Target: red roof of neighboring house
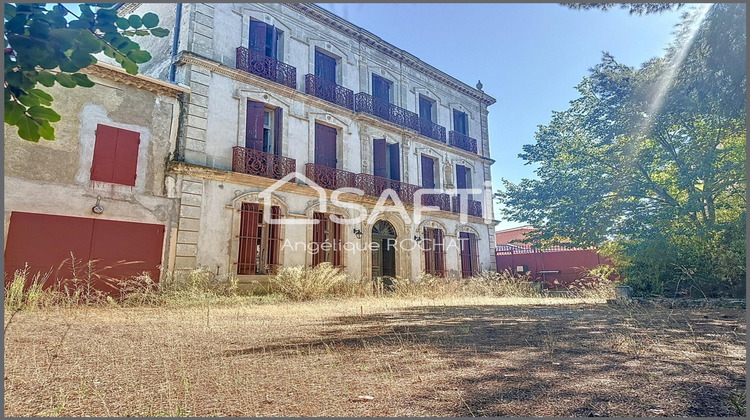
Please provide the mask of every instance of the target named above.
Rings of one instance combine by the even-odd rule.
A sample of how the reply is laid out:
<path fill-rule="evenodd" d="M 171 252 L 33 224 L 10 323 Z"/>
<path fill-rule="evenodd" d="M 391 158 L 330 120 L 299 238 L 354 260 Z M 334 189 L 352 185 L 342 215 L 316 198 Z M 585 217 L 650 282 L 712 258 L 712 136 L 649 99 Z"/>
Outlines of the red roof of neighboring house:
<path fill-rule="evenodd" d="M 524 226 L 496 231 L 496 245 L 506 245 L 511 244 L 512 241 L 521 241 L 527 238 L 526 237 L 525 234 L 534 230 L 534 228 L 530 226 Z"/>

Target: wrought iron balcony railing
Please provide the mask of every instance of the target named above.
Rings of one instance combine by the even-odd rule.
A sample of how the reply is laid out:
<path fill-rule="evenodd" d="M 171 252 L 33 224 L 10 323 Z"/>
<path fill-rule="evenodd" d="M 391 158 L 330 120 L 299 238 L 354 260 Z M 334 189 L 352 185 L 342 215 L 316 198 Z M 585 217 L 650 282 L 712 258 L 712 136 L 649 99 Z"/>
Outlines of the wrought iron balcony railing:
<path fill-rule="evenodd" d="M 439 125 L 431 121 L 424 119 L 419 118 L 420 126 L 419 130 L 420 134 L 438 141 L 445 143 L 446 141 L 446 131 L 445 127 Z"/>
<path fill-rule="evenodd" d="M 236 50 L 236 68 L 295 89 L 296 89 L 296 68 L 280 61 L 269 57 L 262 53 L 250 50 L 244 47 L 238 47 Z"/>
<path fill-rule="evenodd" d="M 253 175 L 274 179 L 280 179 L 287 175 L 296 171 L 296 163 L 295 159 L 278 155 L 271 154 L 258 150 L 235 146 L 233 149 L 233 171 Z"/>
<path fill-rule="evenodd" d="M 382 100 L 363 92 L 355 94 L 355 111 L 362 112 L 377 116 L 395 124 L 418 131 L 420 130 L 419 116 L 415 113 Z"/>
<path fill-rule="evenodd" d="M 452 211 L 451 210 L 451 205 L 450 196 L 447 194 L 431 194 L 427 195 L 422 195 L 422 205 L 427 206 L 432 206 L 437 207 L 441 210 L 448 212 Z"/>
<path fill-rule="evenodd" d="M 470 152 L 477 153 L 477 140 L 461 133 L 454 131 L 449 131 L 449 145 L 457 147 Z"/>
<path fill-rule="evenodd" d="M 308 73 L 305 77 L 305 83 L 306 93 L 317 97 L 349 109 L 354 110 L 354 95 L 353 91 L 337 84 Z"/>
<path fill-rule="evenodd" d="M 482 202 L 470 199 L 468 199 L 468 204 L 466 213 L 471 216 L 482 217 Z M 453 212 L 455 213 L 461 213 L 461 202 L 458 196 L 452 196 Z"/>

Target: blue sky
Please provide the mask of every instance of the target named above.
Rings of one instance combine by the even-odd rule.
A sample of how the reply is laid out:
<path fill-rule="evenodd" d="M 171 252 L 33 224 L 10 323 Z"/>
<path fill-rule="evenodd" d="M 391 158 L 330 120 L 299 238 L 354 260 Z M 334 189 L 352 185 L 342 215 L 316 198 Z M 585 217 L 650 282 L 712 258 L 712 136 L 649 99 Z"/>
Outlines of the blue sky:
<path fill-rule="evenodd" d="M 499 4 L 327 3 L 318 3 L 323 7 L 466 83 L 473 86 L 481 79 L 484 91 L 499 100 L 489 108 L 489 128 L 492 158 L 497 161 L 492 167 L 493 188 L 501 187 L 501 177 L 514 182 L 534 177 L 533 168 L 518 157 L 524 144 L 533 143 L 537 125 L 548 124 L 553 110 L 561 111 L 567 108 L 569 101 L 577 97 L 575 87 L 593 66 L 599 62 L 603 51 L 609 51 L 619 62 L 635 67 L 653 57 L 660 56 L 671 39 L 674 26 L 688 6 L 675 11 L 651 15 L 631 16 L 624 10 L 597 11 L 577 11 L 555 4 Z M 500 219 L 498 230 L 523 224 L 501 220 L 496 205 L 496 218 Z"/>

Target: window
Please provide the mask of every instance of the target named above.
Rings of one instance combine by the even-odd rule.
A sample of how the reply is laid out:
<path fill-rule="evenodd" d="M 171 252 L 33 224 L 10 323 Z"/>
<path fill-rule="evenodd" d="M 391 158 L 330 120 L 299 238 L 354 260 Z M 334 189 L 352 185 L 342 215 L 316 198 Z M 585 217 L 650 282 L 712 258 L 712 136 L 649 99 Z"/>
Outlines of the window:
<path fill-rule="evenodd" d="M 474 233 L 462 232 L 459 234 L 460 248 L 461 270 L 462 277 L 465 278 L 474 276 L 479 273 L 479 269 L 477 247 L 477 237 Z"/>
<path fill-rule="evenodd" d="M 269 108 L 266 104 L 249 100 L 247 105 L 246 124 L 246 136 L 245 147 L 250 149 L 257 150 L 272 154 L 281 155 L 281 150 L 282 116 L 283 110 L 277 107 L 273 109 Z"/>
<path fill-rule="evenodd" d="M 373 175 L 397 181 L 400 181 L 400 158 L 399 143 L 387 144 L 385 139 L 373 139 Z"/>
<path fill-rule="evenodd" d="M 250 20 L 249 50 L 261 53 L 271 58 L 277 59 L 282 56 L 280 49 L 283 44 L 283 32 L 274 26 L 255 20 Z"/>
<path fill-rule="evenodd" d="M 374 74 L 372 76 L 372 96 L 376 99 L 386 103 L 391 103 L 391 90 L 392 82 L 384 78 Z"/>
<path fill-rule="evenodd" d="M 423 245 L 425 261 L 425 273 L 440 277 L 445 277 L 444 259 L 443 232 L 441 229 L 424 227 L 423 237 Z"/>
<path fill-rule="evenodd" d="M 134 186 L 136 182 L 138 153 L 140 142 L 140 134 L 136 132 L 117 128 L 101 124 L 97 124 L 96 137 L 93 156 L 90 180 L 95 181 L 107 182 L 125 185 Z"/>
<path fill-rule="evenodd" d="M 419 97 L 419 115 L 422 120 L 433 122 L 435 121 L 434 115 L 435 109 L 435 105 L 434 101 L 421 95 Z"/>
<path fill-rule="evenodd" d="M 436 159 L 422 154 L 421 159 L 422 185 L 423 188 L 435 189 L 439 185 L 439 181 L 437 177 L 438 173 L 435 171 L 436 163 Z"/>
<path fill-rule="evenodd" d="M 239 238 L 239 249 L 237 275 L 249 275 L 274 273 L 280 264 L 281 224 L 266 224 L 263 220 L 263 206 L 255 203 L 242 203 Z M 280 219 L 281 215 L 279 206 L 271 206 L 271 219 Z"/>
<path fill-rule="evenodd" d="M 332 168 L 337 168 L 337 131 L 335 128 L 324 125 L 323 124 L 315 123 L 315 136 L 314 163 L 317 165 L 326 166 Z"/>
<path fill-rule="evenodd" d="M 454 130 L 452 130 L 461 134 L 468 135 L 468 121 L 467 114 L 463 112 L 453 109 L 453 120 Z"/>
<path fill-rule="evenodd" d="M 315 76 L 319 78 L 335 84 L 336 82 L 336 59 L 318 50 L 315 50 Z"/>
<path fill-rule="evenodd" d="M 312 217 L 318 221 L 313 227 L 313 236 L 312 240 L 313 244 L 312 266 L 316 266 L 321 263 L 328 262 L 337 267 L 343 267 L 342 249 L 343 245 L 342 240 L 342 224 L 333 222 L 330 217 L 330 214 L 315 212 Z"/>
<path fill-rule="evenodd" d="M 471 168 L 461 165 L 456 165 L 456 187 L 459 189 L 472 189 Z"/>

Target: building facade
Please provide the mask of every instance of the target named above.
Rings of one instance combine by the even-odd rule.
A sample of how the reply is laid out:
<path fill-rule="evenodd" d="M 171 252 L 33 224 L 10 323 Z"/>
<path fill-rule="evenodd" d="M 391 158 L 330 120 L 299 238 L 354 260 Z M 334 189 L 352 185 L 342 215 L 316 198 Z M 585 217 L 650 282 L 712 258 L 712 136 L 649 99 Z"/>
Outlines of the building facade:
<path fill-rule="evenodd" d="M 56 140 L 33 143 L 19 138 L 15 128 L 5 125 L 5 187 L 4 192 L 5 281 L 9 280 L 16 270 L 28 267 L 30 277 L 37 273 L 47 274 L 47 285 L 54 285 L 57 280 L 76 278 L 94 282 L 93 287 L 103 290 L 118 289 L 114 279 L 139 275 L 145 272 L 157 280 L 169 265 L 171 231 L 175 226 L 179 203 L 168 187 L 166 165 L 176 147 L 181 106 L 178 97 L 190 90 L 142 75 L 131 76 L 119 68 L 96 63 L 84 70 L 95 84 L 92 88 L 67 89 L 58 85 L 46 89 L 54 98 L 53 107 L 63 118 L 55 124 Z"/>
<path fill-rule="evenodd" d="M 204 266 L 215 272 L 237 275 L 242 284 L 268 279 L 279 266 L 310 266 L 327 261 L 344 268 L 352 277 L 367 279 L 386 276 L 418 277 L 422 271 L 442 276 L 467 277 L 484 270 L 495 270 L 493 218 L 491 200 L 489 142 L 487 127 L 488 108 L 496 99 L 453 78 L 366 31 L 312 4 L 223 3 L 219 4 L 140 4 L 123 5 L 119 14 L 155 12 L 165 27 L 175 24 L 176 38 L 151 39 L 141 44 L 155 58 L 140 70 L 146 74 L 178 83 L 191 89 L 183 103 L 183 117 L 174 159 L 168 164 L 168 176 L 180 201 L 172 246 L 175 271 Z M 388 205 L 402 203 L 405 211 L 374 211 L 385 190 Z M 411 212 L 422 203 L 438 208 L 417 220 Z M 331 215 L 352 221 L 364 213 L 368 217 L 351 225 L 334 222 Z M 423 198 L 417 192 L 426 188 L 441 190 Z M 457 189 L 476 189 L 472 196 L 456 195 Z M 359 194 L 341 194 L 341 188 L 356 188 Z M 362 250 L 375 242 L 378 249 Z"/>

